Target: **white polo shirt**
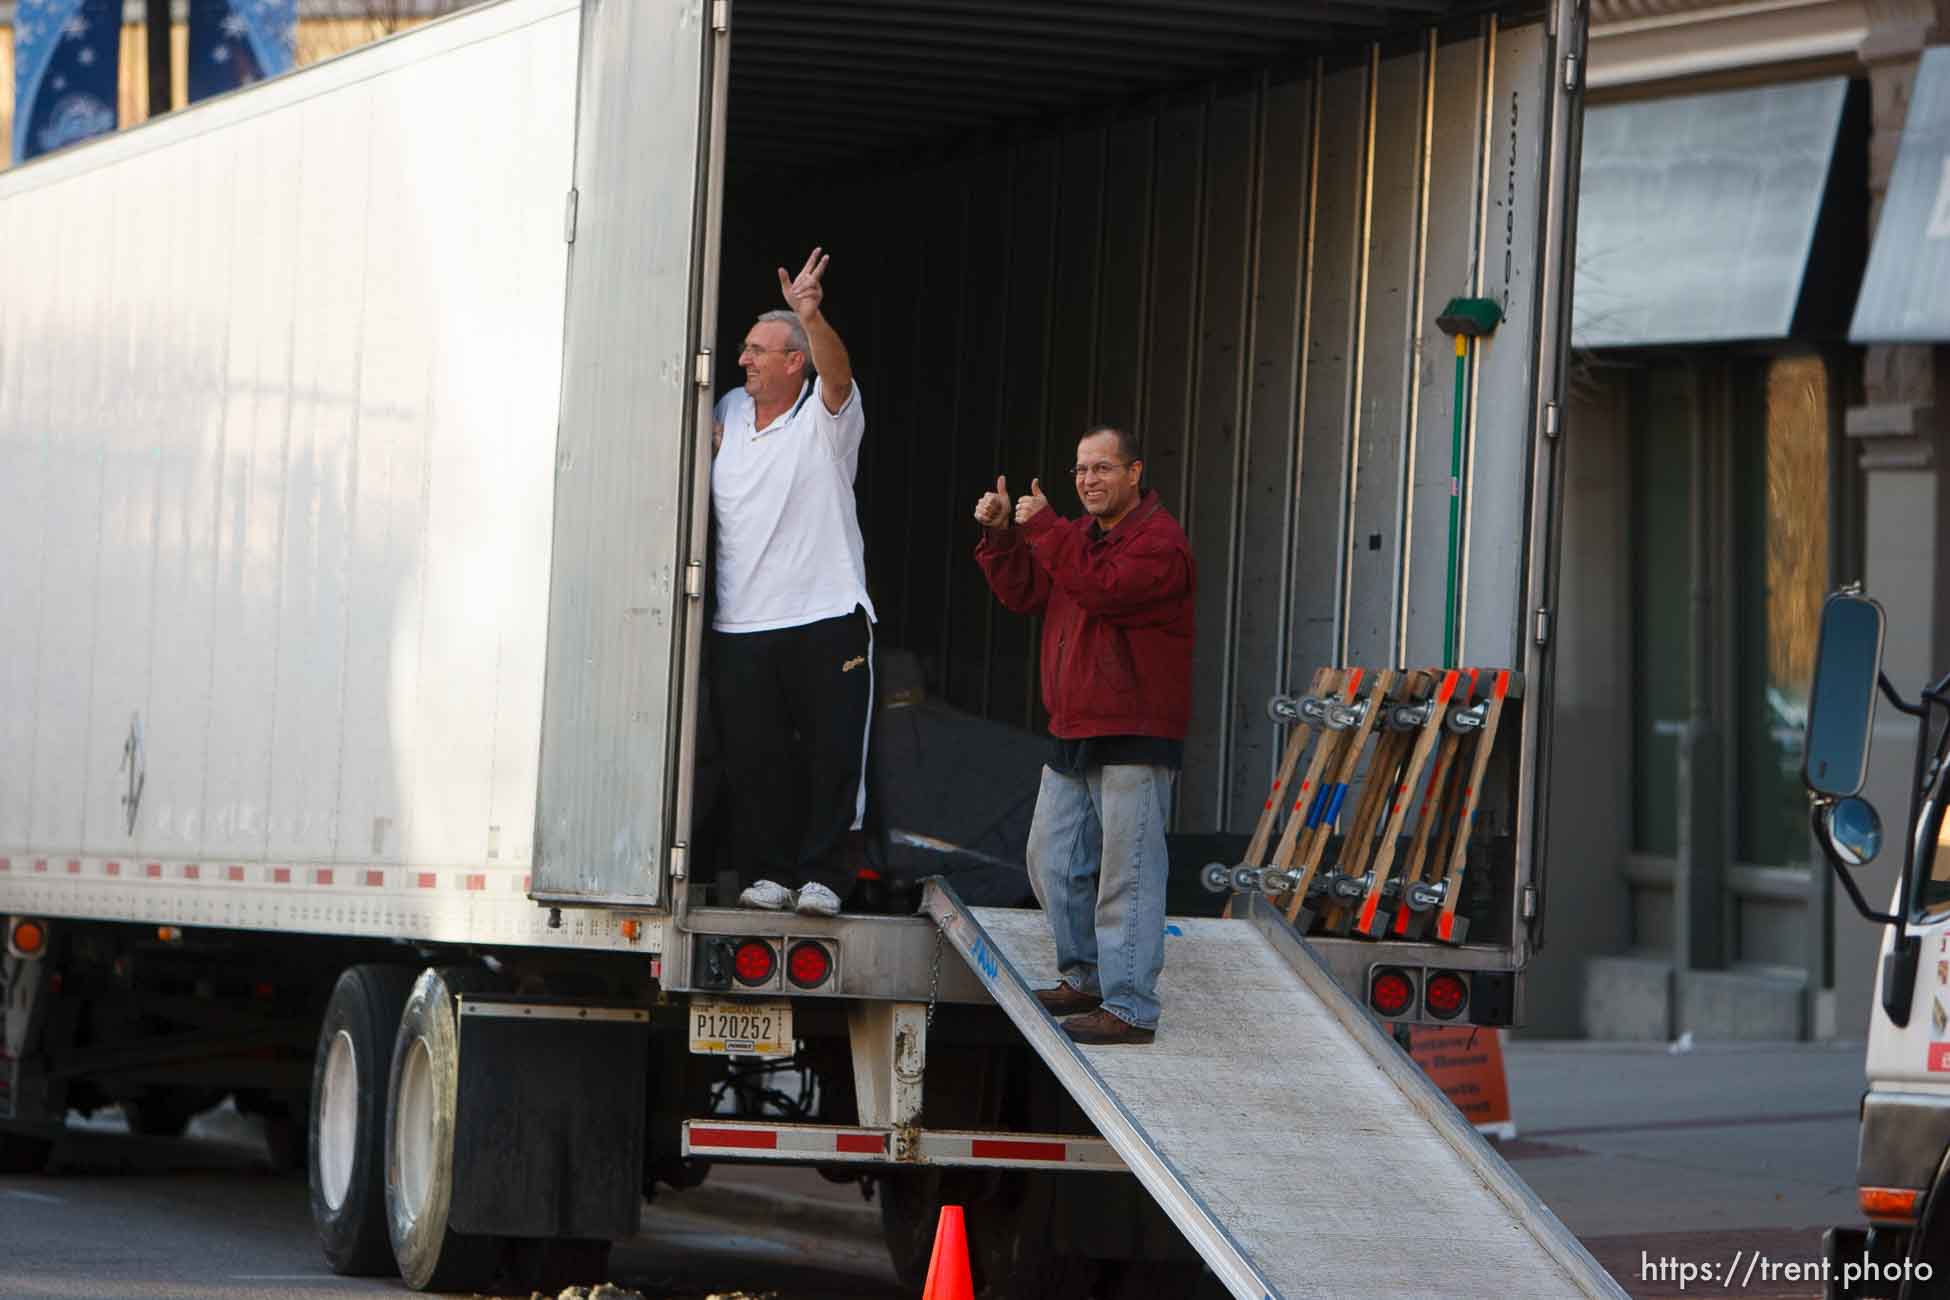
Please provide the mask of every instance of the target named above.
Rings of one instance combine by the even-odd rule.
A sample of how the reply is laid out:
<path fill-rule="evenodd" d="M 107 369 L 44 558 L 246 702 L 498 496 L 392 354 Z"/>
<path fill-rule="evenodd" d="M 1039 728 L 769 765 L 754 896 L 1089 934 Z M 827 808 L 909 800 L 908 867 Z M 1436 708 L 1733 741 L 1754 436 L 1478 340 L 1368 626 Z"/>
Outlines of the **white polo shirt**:
<path fill-rule="evenodd" d="M 756 429 L 753 398 L 741 388 L 722 397 L 715 410 L 725 435 L 712 467 L 712 501 L 715 519 L 716 631 L 739 633 L 798 626 L 850 613 L 858 605 L 877 620 L 866 589 L 863 542 L 853 488 L 865 423 L 857 379 L 838 415 L 828 411 L 813 381 L 805 384 L 791 409 L 763 429 Z"/>

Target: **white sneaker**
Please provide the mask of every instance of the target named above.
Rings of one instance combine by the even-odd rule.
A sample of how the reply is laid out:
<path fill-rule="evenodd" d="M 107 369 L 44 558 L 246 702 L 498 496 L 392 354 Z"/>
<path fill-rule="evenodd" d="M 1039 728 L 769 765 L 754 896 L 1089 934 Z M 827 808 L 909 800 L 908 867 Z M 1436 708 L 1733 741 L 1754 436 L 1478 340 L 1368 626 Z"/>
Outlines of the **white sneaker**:
<path fill-rule="evenodd" d="M 770 880 L 760 880 L 742 891 L 739 897 L 740 906 L 764 910 L 781 911 L 794 906 L 794 893 L 783 886 Z"/>
<path fill-rule="evenodd" d="M 836 916 L 840 910 L 840 898 L 829 888 L 816 882 L 808 882 L 800 887 L 797 893 L 796 910 L 802 915 L 827 917 Z"/>

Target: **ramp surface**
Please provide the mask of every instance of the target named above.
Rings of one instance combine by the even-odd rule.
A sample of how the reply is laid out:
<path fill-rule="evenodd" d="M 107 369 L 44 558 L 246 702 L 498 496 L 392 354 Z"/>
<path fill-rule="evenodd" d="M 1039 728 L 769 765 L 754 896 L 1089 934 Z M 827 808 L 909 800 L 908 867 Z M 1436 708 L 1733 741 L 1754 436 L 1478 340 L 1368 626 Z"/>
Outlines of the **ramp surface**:
<path fill-rule="evenodd" d="M 1160 989 L 1164 1015 L 1153 1045 L 1080 1048 L 1042 1011 L 1031 990 L 1056 983 L 1052 943 L 1040 911 L 966 907 L 938 880 L 930 884 L 925 906 L 1009 1016 L 1231 1291 L 1238 1297 L 1369 1296 L 1623 1297 L 1624 1292 L 1280 920 L 1263 907 L 1244 919 L 1172 919 Z"/>

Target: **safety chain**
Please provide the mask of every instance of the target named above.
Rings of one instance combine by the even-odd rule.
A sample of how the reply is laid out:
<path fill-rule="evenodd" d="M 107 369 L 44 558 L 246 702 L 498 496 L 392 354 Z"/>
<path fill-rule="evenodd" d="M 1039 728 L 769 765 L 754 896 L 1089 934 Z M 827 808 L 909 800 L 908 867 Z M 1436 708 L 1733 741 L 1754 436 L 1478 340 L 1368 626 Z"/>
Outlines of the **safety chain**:
<path fill-rule="evenodd" d="M 937 918 L 935 941 L 933 952 L 930 991 L 926 1009 L 925 1028 L 931 1031 L 938 1001 L 942 953 L 945 937 L 945 929 Z"/>

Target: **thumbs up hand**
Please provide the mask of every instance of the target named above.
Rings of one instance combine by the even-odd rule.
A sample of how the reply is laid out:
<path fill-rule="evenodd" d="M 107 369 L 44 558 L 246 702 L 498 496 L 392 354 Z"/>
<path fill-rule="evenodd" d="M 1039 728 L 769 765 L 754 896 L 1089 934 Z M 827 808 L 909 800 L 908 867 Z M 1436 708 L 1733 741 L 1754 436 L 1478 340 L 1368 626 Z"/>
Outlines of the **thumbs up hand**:
<path fill-rule="evenodd" d="M 994 491 L 986 493 L 978 500 L 973 515 L 983 527 L 998 531 L 1006 529 L 1009 525 L 1010 506 L 1006 478 L 998 474 Z"/>
<path fill-rule="evenodd" d="M 1048 506 L 1048 502 L 1041 488 L 1039 479 L 1032 479 L 1030 494 L 1019 498 L 1016 504 L 1014 517 L 1017 524 L 1026 524 L 1029 519 Z"/>

